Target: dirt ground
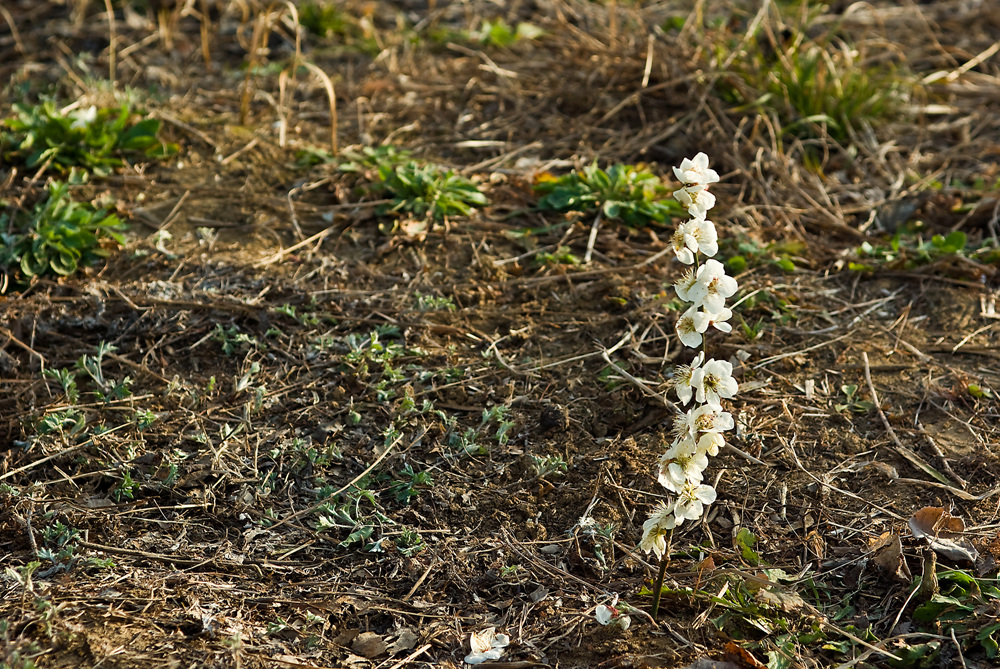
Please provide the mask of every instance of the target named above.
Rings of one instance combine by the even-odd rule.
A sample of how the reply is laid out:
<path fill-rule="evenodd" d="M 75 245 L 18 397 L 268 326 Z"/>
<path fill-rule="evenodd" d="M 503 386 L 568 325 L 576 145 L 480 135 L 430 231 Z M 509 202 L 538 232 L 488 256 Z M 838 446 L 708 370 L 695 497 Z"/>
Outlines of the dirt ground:
<path fill-rule="evenodd" d="M 286 5 L 245 2 L 114 2 L 113 38 L 102 2 L 9 0 L 0 5 L 0 119 L 41 95 L 113 108 L 124 97 L 162 123 L 161 135 L 181 149 L 163 162 L 128 159 L 126 167 L 73 189 L 80 199 L 109 201 L 131 227 L 126 246 L 76 275 L 18 286 L 10 269 L 0 308 L 0 667 L 462 667 L 471 633 L 493 627 L 511 640 L 494 667 L 995 667 L 990 642 L 1000 626 L 1000 521 L 998 265 L 996 252 L 1000 142 L 1000 11 L 989 2 L 785 3 L 585 2 L 340 2 L 342 25 L 326 35 L 302 29 L 301 55 L 332 81 L 338 111 L 332 120 L 324 80 L 312 70 L 281 74 L 295 54 L 295 24 Z M 674 415 L 664 403 L 674 365 L 689 361 L 674 335 L 673 284 L 681 267 L 667 250 L 673 225 L 600 224 L 589 263 L 553 260 L 563 246 L 578 262 L 587 252 L 594 216 L 540 211 L 532 187 L 539 177 L 599 164 L 644 163 L 672 186 L 671 166 L 703 150 L 723 178 L 714 188 L 723 258 L 744 255 L 735 332 L 711 336 L 712 355 L 737 361 L 739 433 L 706 473 L 720 493 L 704 518 L 675 532 L 660 619 L 648 615 L 655 562 L 637 551 L 643 521 L 663 493 L 654 476 Z M 774 59 L 790 35 L 856 50 L 854 67 L 888 67 L 909 86 L 892 116 L 855 118 L 849 138 L 789 134 L 777 103 L 744 86 L 749 49 Z M 381 211 L 370 173 L 345 172 L 329 161 L 302 162 L 304 149 L 333 153 L 331 121 L 338 151 L 390 144 L 475 180 L 491 202 L 479 211 L 438 221 Z M 102 402 L 82 375 L 77 403 L 44 370 L 70 369 L 104 342 L 114 345 L 100 363 L 107 379 L 131 378 L 130 396 Z M 53 176 L 0 161 L 0 196 L 8 209 L 31 208 Z M 931 532 L 969 549 L 933 552 L 907 522 L 923 507 L 941 507 L 965 523 Z M 531 23 L 545 33 L 503 47 L 468 38 L 487 19 Z M 912 248 L 958 229 L 982 252 L 922 256 Z M 597 624 L 594 608 L 616 596 L 633 621 L 627 631 Z M 918 220 L 920 232 L 900 237 L 910 250 L 888 252 L 894 233 Z M 266 50 L 250 48 L 263 17 L 273 17 Z M 922 588 L 934 573 L 942 585 L 936 600 Z"/>

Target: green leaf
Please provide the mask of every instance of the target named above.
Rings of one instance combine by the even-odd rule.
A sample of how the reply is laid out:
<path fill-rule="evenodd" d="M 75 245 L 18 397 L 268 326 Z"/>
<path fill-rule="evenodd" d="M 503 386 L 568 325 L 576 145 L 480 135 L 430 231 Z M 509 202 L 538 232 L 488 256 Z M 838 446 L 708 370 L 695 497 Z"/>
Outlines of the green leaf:
<path fill-rule="evenodd" d="M 961 231 L 953 231 L 945 239 L 946 245 L 959 251 L 965 248 L 967 241 L 967 234 Z"/>
<path fill-rule="evenodd" d="M 915 620 L 922 622 L 931 622 L 942 616 L 945 612 L 956 610 L 966 611 L 970 613 L 974 610 L 973 607 L 967 605 L 957 598 L 936 594 L 927 602 L 917 607 L 914 611 L 913 616 Z"/>
<path fill-rule="evenodd" d="M 740 549 L 741 557 L 752 566 L 756 566 L 760 564 L 761 560 L 759 555 L 753 548 L 757 541 L 757 537 L 748 529 L 744 527 L 740 529 L 734 541 L 736 549 Z"/>
<path fill-rule="evenodd" d="M 894 669 L 927 668 L 936 666 L 937 658 L 940 652 L 941 646 L 940 642 L 935 640 L 925 643 L 913 645 L 892 645 L 891 650 L 900 660 L 887 659 L 887 664 Z"/>
<path fill-rule="evenodd" d="M 1000 623 L 996 623 L 982 629 L 977 633 L 975 638 L 983 647 L 987 657 L 993 659 L 1000 655 L 1000 646 L 993 635 L 1000 631 Z"/>
<path fill-rule="evenodd" d="M 796 269 L 796 265 L 790 258 L 784 257 L 775 261 L 776 265 L 786 272 L 794 272 Z"/>
<path fill-rule="evenodd" d="M 739 274 L 746 270 L 747 266 L 747 262 L 745 257 L 741 255 L 737 255 L 729 258 L 726 262 L 726 267 L 730 274 Z"/>

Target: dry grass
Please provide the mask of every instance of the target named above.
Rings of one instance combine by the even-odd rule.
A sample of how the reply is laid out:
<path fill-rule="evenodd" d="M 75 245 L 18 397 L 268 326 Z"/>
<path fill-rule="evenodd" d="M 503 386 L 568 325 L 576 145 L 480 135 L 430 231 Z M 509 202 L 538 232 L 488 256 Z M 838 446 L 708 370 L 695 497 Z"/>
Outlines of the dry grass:
<path fill-rule="evenodd" d="M 321 36 L 296 25 L 303 5 L 250 2 L 112 3 L 114 32 L 104 3 L 12 1 L 0 8 L 0 117 L 46 93 L 87 107 L 129 97 L 161 121 L 182 154 L 164 163 L 139 163 L 74 190 L 82 198 L 110 197 L 133 228 L 130 245 L 105 265 L 63 280 L 38 280 L 20 292 L 11 271 L 0 304 L 0 601 L 1 665 L 46 667 L 257 666 L 461 666 L 470 632 L 494 625 L 512 638 L 503 666 L 683 666 L 705 656 L 749 667 L 738 647 L 773 666 L 887 666 L 887 653 L 932 652 L 941 666 L 989 666 L 977 634 L 999 621 L 989 591 L 954 631 L 914 618 L 923 558 L 905 523 L 921 506 L 949 507 L 982 557 L 974 566 L 939 556 L 942 587 L 950 588 L 946 566 L 996 575 L 999 369 L 996 319 L 997 173 L 1000 9 L 968 2 L 721 6 L 716 3 L 484 3 L 342 3 L 339 28 Z M 624 634 L 598 627 L 592 611 L 613 594 L 643 610 L 652 567 L 634 550 L 645 515 L 660 493 L 651 474 L 672 414 L 659 398 L 679 357 L 666 288 L 678 271 L 664 252 L 670 227 L 632 229 L 588 218 L 535 211 L 534 178 L 592 164 L 645 163 L 658 175 L 700 150 L 723 176 L 716 213 L 726 256 L 742 255 L 743 332 L 712 341 L 722 356 L 747 351 L 738 406 L 741 455 L 724 454 L 709 469 L 721 496 L 705 519 L 677 534 L 663 619 L 655 625 L 639 612 Z M 374 175 L 296 163 L 298 151 L 392 144 L 479 182 L 492 204 L 474 215 L 431 222 L 379 214 L 383 195 L 365 188 Z M 43 370 L 70 369 L 103 341 L 118 347 L 102 360 L 107 379 L 132 378 L 130 397 L 103 403 L 82 375 L 76 403 Z M 811 81 L 846 112 L 841 135 L 785 92 L 801 53 L 820 55 L 824 73 Z M 7 161 L 0 163 L 0 194 L 11 208 L 31 208 L 48 176 Z M 531 23 L 545 35 L 499 48 L 469 38 L 486 20 Z M 865 98 L 889 72 L 899 91 L 883 117 Z M 929 239 L 965 231 L 969 253 L 936 253 Z M 44 430 L 72 408 L 86 426 Z M 557 262 L 589 253 L 589 265 Z"/>

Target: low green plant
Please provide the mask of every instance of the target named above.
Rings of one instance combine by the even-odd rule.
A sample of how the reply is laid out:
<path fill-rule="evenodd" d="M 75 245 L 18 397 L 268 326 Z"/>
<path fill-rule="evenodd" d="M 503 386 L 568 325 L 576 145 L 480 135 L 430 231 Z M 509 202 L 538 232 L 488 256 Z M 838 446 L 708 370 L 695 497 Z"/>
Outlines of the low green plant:
<path fill-rule="evenodd" d="M 993 399 L 994 395 L 993 391 L 988 387 L 978 384 L 971 383 L 967 385 L 967 390 L 970 396 L 976 399 Z"/>
<path fill-rule="evenodd" d="M 417 309 L 422 312 L 443 310 L 452 311 L 456 311 L 456 306 L 451 296 L 439 296 L 424 294 L 416 292 L 417 302 Z"/>
<path fill-rule="evenodd" d="M 310 33 L 322 37 L 328 37 L 347 34 L 353 26 L 339 7 L 332 3 L 308 1 L 302 3 L 298 8 L 298 16 L 300 25 Z"/>
<path fill-rule="evenodd" d="M 843 145 L 848 143 L 859 118 L 876 124 L 898 114 L 906 97 L 907 79 L 902 73 L 889 67 L 867 66 L 858 50 L 826 34 L 814 39 L 807 39 L 804 32 L 793 32 L 788 30 L 782 43 L 777 45 L 759 35 L 742 45 L 745 51 L 734 59 L 731 74 L 718 80 L 717 89 L 724 99 L 737 105 L 739 110 L 755 108 L 774 109 L 781 123 L 783 133 L 792 137 L 815 138 L 825 134 Z M 718 58 L 724 60 L 730 55 L 722 51 Z"/>
<path fill-rule="evenodd" d="M 64 276 L 74 273 L 81 266 L 86 266 L 109 255 L 109 251 L 103 245 L 108 242 L 124 244 L 123 233 L 127 227 L 113 214 L 104 209 L 95 209 L 89 204 L 75 201 L 71 197 L 66 183 L 55 181 L 50 184 L 47 198 L 35 206 L 31 212 L 6 212 L 0 215 L 0 268 L 8 269 L 17 268 L 25 278 L 48 274 Z"/>
<path fill-rule="evenodd" d="M 300 25 L 311 34 L 324 39 L 336 38 L 340 46 L 346 46 L 349 50 L 375 56 L 381 51 L 378 43 L 365 23 L 341 9 L 337 4 L 330 2 L 309 0 L 298 5 L 298 16 Z"/>
<path fill-rule="evenodd" d="M 480 442 L 480 437 L 492 433 L 492 438 L 501 445 L 508 443 L 510 429 L 514 427 L 514 423 L 504 418 L 509 409 L 506 405 L 496 405 L 488 409 L 483 410 L 480 424 L 476 427 L 470 427 L 463 431 L 458 430 L 457 423 L 453 417 L 446 420 L 448 427 L 446 441 L 453 448 L 466 455 L 483 455 L 488 452 L 488 448 Z"/>
<path fill-rule="evenodd" d="M 45 546 L 38 549 L 38 557 L 43 560 L 47 560 L 54 565 L 65 564 L 67 569 L 75 562 L 75 550 L 79 535 L 78 530 L 69 527 L 58 521 L 52 525 L 45 527 L 42 531 L 42 538 Z"/>
<path fill-rule="evenodd" d="M 427 216 L 439 220 L 452 216 L 469 216 L 476 208 L 488 205 L 488 200 L 475 184 L 451 170 L 432 164 L 420 164 L 415 161 L 409 161 L 400 165 L 381 165 L 378 169 L 378 177 L 381 185 L 392 201 L 382 208 L 381 212 L 405 213 L 417 216 Z"/>
<path fill-rule="evenodd" d="M 841 386 L 841 391 L 845 397 L 845 401 L 834 406 L 835 410 L 840 412 L 867 413 L 876 407 L 873 402 L 861 399 L 858 394 L 860 389 L 857 384 L 846 384 Z"/>
<path fill-rule="evenodd" d="M 603 566 L 607 566 L 608 560 L 614 561 L 615 537 L 618 527 L 613 523 L 609 522 L 605 524 L 595 522 L 584 528 L 584 533 L 591 537 L 593 544 L 593 551 L 596 558 Z"/>
<path fill-rule="evenodd" d="M 765 244 L 760 243 L 748 237 L 738 235 L 734 238 L 727 238 L 720 241 L 720 254 L 725 258 L 724 262 L 727 270 L 735 275 L 751 268 L 770 265 L 778 268 L 786 272 L 794 272 L 797 268 L 795 259 L 804 256 L 807 250 L 803 242 L 796 240 L 777 241 Z"/>
<path fill-rule="evenodd" d="M 516 27 L 512 26 L 503 19 L 490 20 L 484 19 L 479 29 L 469 35 L 472 39 L 482 44 L 497 47 L 509 47 L 519 42 L 534 40 L 544 35 L 545 31 L 532 23 L 524 22 L 518 23 Z"/>
<path fill-rule="evenodd" d="M 408 462 L 399 474 L 400 478 L 393 481 L 390 486 L 390 490 L 397 501 L 407 504 L 413 499 L 419 496 L 420 492 L 419 488 L 426 488 L 433 485 L 433 480 L 431 476 L 428 472 L 420 471 L 414 471 Z"/>
<path fill-rule="evenodd" d="M 678 202 L 668 199 L 669 191 L 655 174 L 640 166 L 617 164 L 610 166 L 606 171 L 598 167 L 596 161 L 581 171 L 576 171 L 557 177 L 547 174 L 539 175 L 534 186 L 535 193 L 541 196 L 537 205 L 539 209 L 563 212 L 574 211 L 586 213 L 600 211 L 607 219 L 618 219 L 630 226 L 640 227 L 652 224 L 668 224 L 676 217 L 684 215 L 684 209 Z"/>
<path fill-rule="evenodd" d="M 381 538 L 372 540 L 377 525 L 392 525 L 393 521 L 380 511 L 376 497 L 373 491 L 369 489 L 373 482 L 371 475 L 366 475 L 346 490 L 334 497 L 328 494 L 329 501 L 318 508 L 314 527 L 318 531 L 336 530 L 349 532 L 347 536 L 336 545 L 342 548 L 357 548 L 363 552 L 382 552 Z"/>
<path fill-rule="evenodd" d="M 119 380 L 105 376 L 103 368 L 104 357 L 108 354 L 115 352 L 118 348 L 102 340 L 96 350 L 96 355 L 92 356 L 85 354 L 76 361 L 76 367 L 78 371 L 90 377 L 96 387 L 95 393 L 100 400 L 105 403 L 123 399 L 131 395 L 130 386 L 134 383 L 128 375 Z"/>
<path fill-rule="evenodd" d="M 22 627 L 12 624 L 6 619 L 0 619 L 0 669 L 36 669 L 35 659 L 43 656 L 48 651 L 43 651 L 36 642 L 23 636 L 23 630 L 20 635 L 15 635 L 15 627 Z"/>
<path fill-rule="evenodd" d="M 350 149 L 344 149 L 334 160 L 338 163 L 337 167 L 341 172 L 350 173 L 363 173 L 374 179 L 381 168 L 393 169 L 410 161 L 410 152 L 404 149 L 400 149 L 390 144 L 375 146 L 365 146 L 358 150 Z"/>
<path fill-rule="evenodd" d="M 426 547 L 421 536 L 417 531 L 407 527 L 403 527 L 394 542 L 402 555 L 409 557 L 425 549 Z"/>
<path fill-rule="evenodd" d="M 346 149 L 335 157 L 321 149 L 310 149 L 299 152 L 298 161 L 299 166 L 323 163 L 336 163 L 339 171 L 348 174 L 355 174 L 369 181 L 363 189 L 386 197 L 390 202 L 380 207 L 378 212 L 381 216 L 390 213 L 405 213 L 439 220 L 449 216 L 467 216 L 476 208 L 488 205 L 488 199 L 473 182 L 449 169 L 430 163 L 422 163 L 411 159 L 409 152 L 390 145 L 366 146 L 359 149 Z"/>
<path fill-rule="evenodd" d="M 996 660 L 1000 655 L 1000 623 L 995 614 L 982 615 L 987 611 L 995 611 L 1000 604 L 1000 591 L 997 578 L 977 578 L 962 570 L 943 570 L 937 573 L 939 591 L 913 611 L 913 620 L 935 630 L 953 630 L 967 651 L 979 646 L 989 660 Z"/>
<path fill-rule="evenodd" d="M 542 457 L 531 454 L 530 456 L 532 464 L 538 478 L 543 478 L 549 475 L 564 475 L 568 469 L 568 465 L 562 456 L 552 455 Z"/>
<path fill-rule="evenodd" d="M 392 399 L 396 396 L 397 387 L 405 378 L 403 370 L 395 363 L 396 359 L 408 353 L 402 345 L 392 340 L 400 334 L 395 330 L 380 328 L 370 332 L 366 339 L 355 334 L 348 335 L 344 341 L 348 349 L 342 359 L 359 379 L 364 379 L 376 393 L 377 398 L 380 402 Z M 370 374 L 375 378 L 369 379 Z"/>
<path fill-rule="evenodd" d="M 577 265 L 581 264 L 581 260 L 577 255 L 573 253 L 570 247 L 566 246 L 559 246 L 555 251 L 538 253 L 535 257 L 536 264 L 545 265 Z"/>
<path fill-rule="evenodd" d="M 855 251 L 858 260 L 848 262 L 848 270 L 860 272 L 873 272 L 880 267 L 906 270 L 925 265 L 941 259 L 953 256 L 969 258 L 977 262 L 992 263 L 1000 259 L 1000 253 L 996 247 L 989 243 L 976 247 L 970 243 L 966 234 L 961 231 L 953 231 L 945 235 L 937 234 L 931 235 L 929 239 L 923 235 L 923 223 L 918 221 L 902 226 L 886 243 L 864 241 Z"/>
<path fill-rule="evenodd" d="M 76 380 L 76 373 L 68 369 L 59 369 L 49 368 L 42 371 L 43 377 L 54 379 L 60 383 L 67 401 L 71 404 L 76 404 L 79 400 L 79 392 Z"/>
<path fill-rule="evenodd" d="M 69 437 L 74 437 L 83 432 L 87 424 L 86 417 L 80 412 L 74 408 L 70 408 L 63 411 L 46 414 L 40 421 L 37 428 L 39 436 L 56 433 Z"/>
<path fill-rule="evenodd" d="M 221 324 L 217 324 L 212 334 L 212 338 L 216 341 L 220 343 L 224 354 L 229 357 L 238 351 L 246 351 L 252 348 L 258 348 L 262 346 L 260 342 L 255 338 L 245 333 L 240 332 L 239 326 L 233 325 L 225 328 Z"/>
<path fill-rule="evenodd" d="M 112 496 L 116 501 L 120 501 L 124 498 L 131 500 L 135 499 L 135 495 L 139 491 L 141 484 L 133 479 L 130 471 L 127 468 L 122 471 L 122 480 L 118 482 L 112 491 Z"/>
<path fill-rule="evenodd" d="M 7 119 L 2 124 L 7 129 L 0 134 L 0 141 L 4 147 L 10 147 L 3 155 L 6 160 L 22 162 L 30 169 L 49 164 L 62 172 L 74 167 L 80 167 L 99 175 L 106 175 L 114 168 L 123 165 L 122 154 L 137 153 L 146 158 L 162 158 L 177 153 L 177 145 L 165 143 L 157 137 L 161 123 L 155 119 L 135 120 L 135 115 L 125 103 L 119 110 L 90 108 L 64 114 L 52 100 L 33 106 L 14 104 L 15 117 Z"/>

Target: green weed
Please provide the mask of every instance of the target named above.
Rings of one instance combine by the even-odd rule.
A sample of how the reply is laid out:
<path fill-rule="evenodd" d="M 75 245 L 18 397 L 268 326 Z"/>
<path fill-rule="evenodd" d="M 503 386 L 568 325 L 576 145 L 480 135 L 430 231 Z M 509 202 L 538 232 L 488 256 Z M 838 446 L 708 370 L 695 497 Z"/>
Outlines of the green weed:
<path fill-rule="evenodd" d="M 8 131 L 1 133 L 3 145 L 13 147 L 3 155 L 9 161 L 23 162 L 29 168 L 51 165 L 64 172 L 73 167 L 80 167 L 100 175 L 108 175 L 112 169 L 124 165 L 121 154 L 136 153 L 146 158 L 164 158 L 177 152 L 177 145 L 164 143 L 157 136 L 161 123 L 155 119 L 144 119 L 133 123 L 134 113 L 124 104 L 119 110 L 90 108 L 65 114 L 50 100 L 39 105 L 31 106 L 15 104 L 16 117 L 7 119 L 2 123 Z"/>
<path fill-rule="evenodd" d="M 543 478 L 549 475 L 564 475 L 568 469 L 568 465 L 562 456 L 554 455 L 541 457 L 531 454 L 532 465 L 538 478 Z"/>
<path fill-rule="evenodd" d="M 51 413 L 44 416 L 40 421 L 37 427 L 39 436 L 55 433 L 68 437 L 74 437 L 83 432 L 86 427 L 87 423 L 85 416 L 80 412 L 72 407 L 63 411 Z"/>
<path fill-rule="evenodd" d="M 858 395 L 859 389 L 857 384 L 846 384 L 841 386 L 841 391 L 845 397 L 845 401 L 834 406 L 835 410 L 839 412 L 867 413 L 875 408 L 875 404 L 869 401 L 860 399 Z"/>
<path fill-rule="evenodd" d="M 67 401 L 71 404 L 76 404 L 79 399 L 79 392 L 76 381 L 76 375 L 73 371 L 66 369 L 59 369 L 49 368 L 42 371 L 43 377 L 54 379 L 60 383 Z"/>
<path fill-rule="evenodd" d="M 759 319 L 754 323 L 750 323 L 741 317 L 738 328 L 740 333 L 747 342 L 753 342 L 763 336 L 764 326 L 764 319 Z"/>
<path fill-rule="evenodd" d="M 336 159 L 332 159 L 328 162 L 337 162 L 340 172 L 366 174 L 373 179 L 381 168 L 393 169 L 410 161 L 410 152 L 391 145 L 364 146 L 360 150 L 346 149 L 340 153 Z"/>
<path fill-rule="evenodd" d="M 506 414 L 509 409 L 506 405 L 496 405 L 488 409 L 484 409 L 480 424 L 476 427 L 470 427 L 463 431 L 458 431 L 456 420 L 452 417 L 447 420 L 448 429 L 446 439 L 448 445 L 466 455 L 483 455 L 488 452 L 488 448 L 478 440 L 484 435 L 488 435 L 492 430 L 492 438 L 502 446 L 509 441 L 509 430 L 514 427 L 514 423 L 505 419 Z"/>
<path fill-rule="evenodd" d="M 258 348 L 262 346 L 260 342 L 255 338 L 245 333 L 240 332 L 239 327 L 235 325 L 228 327 L 224 327 L 220 324 L 217 324 L 212 334 L 212 339 L 220 343 L 224 354 L 229 357 L 238 351 L 245 352 L 253 348 Z"/>
<path fill-rule="evenodd" d="M 827 35 L 811 41 L 801 32 L 786 31 L 784 43 L 774 45 L 769 36 L 757 35 L 744 46 L 746 51 L 734 59 L 733 76 L 719 79 L 718 90 L 723 98 L 739 106 L 736 111 L 758 108 L 770 108 L 777 112 L 784 134 L 795 137 L 814 138 L 827 135 L 844 146 L 848 143 L 857 119 L 865 119 L 877 124 L 898 114 L 906 95 L 908 83 L 903 73 L 887 67 L 879 68 L 866 65 L 858 50 Z M 720 52 L 720 61 L 729 55 Z"/>
<path fill-rule="evenodd" d="M 415 295 L 417 299 L 417 309 L 422 312 L 445 310 L 454 312 L 457 309 L 452 296 L 438 296 L 423 294 L 416 291 Z"/>
<path fill-rule="evenodd" d="M 509 47 L 519 42 L 537 39 L 544 35 L 545 31 L 533 24 L 526 22 L 519 22 L 515 28 L 502 19 L 492 20 L 484 19 L 479 29 L 469 35 L 472 39 L 482 44 L 497 47 Z"/>
<path fill-rule="evenodd" d="M 686 213 L 681 205 L 670 197 L 670 193 L 657 176 L 639 166 L 616 164 L 605 170 L 598 167 L 596 161 L 582 170 L 557 177 L 545 174 L 539 176 L 534 187 L 535 193 L 541 196 L 538 202 L 538 209 L 563 212 L 572 211 L 587 213 L 599 211 L 608 219 L 618 219 L 630 226 L 640 227 L 652 224 L 668 224 L 676 217 L 684 217 Z"/>
<path fill-rule="evenodd" d="M 19 635 L 15 636 L 15 626 L 3 618 L 0 622 L 0 669 L 36 669 L 35 659 L 47 654 L 36 643 Z"/>
<path fill-rule="evenodd" d="M 381 212 L 405 213 L 421 216 L 429 215 L 433 219 L 440 220 L 450 216 L 469 216 L 476 208 L 488 205 L 488 200 L 475 184 L 451 170 L 430 164 L 421 165 L 413 160 L 397 166 L 381 165 L 378 170 L 379 181 L 392 200 Z"/>
<path fill-rule="evenodd" d="M 394 542 L 402 555 L 409 557 L 427 548 L 418 532 L 408 527 L 403 527 Z"/>
<path fill-rule="evenodd" d="M 370 26 L 366 26 L 363 19 L 352 16 L 333 3 L 318 1 L 307 1 L 298 6 L 298 16 L 300 25 L 311 34 L 324 39 L 335 39 L 350 50 L 373 56 L 382 51 L 377 41 L 371 33 Z"/>
<path fill-rule="evenodd" d="M 105 376 L 103 368 L 103 358 L 109 353 L 115 352 L 118 348 L 103 341 L 97 347 L 96 356 L 83 355 L 76 363 L 76 368 L 81 372 L 89 376 L 97 387 L 95 393 L 100 400 L 106 403 L 115 400 L 120 400 L 131 395 L 129 388 L 132 384 L 132 379 L 126 375 L 120 381 Z"/>
<path fill-rule="evenodd" d="M 346 174 L 356 174 L 369 182 L 362 188 L 392 201 L 378 208 L 379 215 L 390 213 L 405 213 L 440 220 L 449 216 L 467 216 L 477 208 L 488 205 L 488 199 L 473 182 L 449 169 L 430 163 L 423 163 L 410 159 L 410 153 L 390 145 L 373 147 L 367 146 L 358 150 L 348 149 L 336 157 L 321 149 L 307 149 L 299 152 L 297 164 L 301 166 L 335 162 L 338 170 Z"/>
<path fill-rule="evenodd" d="M 990 660 L 1000 657 L 1000 624 L 995 613 L 1000 603 L 1000 591 L 997 579 L 976 578 L 964 570 L 941 570 L 937 575 L 940 590 L 927 601 L 916 608 L 913 613 L 914 620 L 934 630 L 953 630 L 962 641 L 966 651 L 979 647 Z"/>
<path fill-rule="evenodd" d="M 8 270 L 15 266 L 26 279 L 48 273 L 63 276 L 74 273 L 81 266 L 87 266 L 98 260 L 109 256 L 109 251 L 102 245 L 109 241 L 124 245 L 123 233 L 126 228 L 114 214 L 110 214 L 104 209 L 96 210 L 89 204 L 75 201 L 70 197 L 67 184 L 62 182 L 52 182 L 49 187 L 48 198 L 36 205 L 30 213 L 10 212 L 0 214 L 0 267 Z"/>
<path fill-rule="evenodd" d="M 993 391 L 989 388 L 978 384 L 971 383 L 967 385 L 967 390 L 970 396 L 976 399 L 993 399 L 994 395 Z"/>
<path fill-rule="evenodd" d="M 544 252 L 540 253 L 535 256 L 535 263 L 542 265 L 577 265 L 581 264 L 581 259 L 576 255 L 572 251 L 569 246 L 560 246 L 553 252 Z"/>
<path fill-rule="evenodd" d="M 589 517 L 581 520 L 581 530 L 583 534 L 591 539 L 594 556 L 603 567 L 607 566 L 609 560 L 614 562 L 615 536 L 619 526 L 609 522 L 603 525 Z"/>
<path fill-rule="evenodd" d="M 988 243 L 976 248 L 969 242 L 966 234 L 961 231 L 953 231 L 946 235 L 934 234 L 928 240 L 922 233 L 924 223 L 917 221 L 902 227 L 885 243 L 863 242 L 855 251 L 858 261 L 849 261 L 848 270 L 859 272 L 873 272 L 880 267 L 906 270 L 925 265 L 949 256 L 957 256 L 988 264 L 1000 259 L 1000 251 L 994 246 Z"/>
<path fill-rule="evenodd" d="M 408 462 L 400 473 L 400 478 L 393 481 L 390 486 L 390 490 L 397 501 L 407 504 L 413 499 L 419 496 L 420 492 L 419 488 L 426 488 L 433 485 L 433 480 L 429 473 L 414 471 Z"/>
<path fill-rule="evenodd" d="M 778 268 L 786 272 L 793 272 L 798 268 L 794 259 L 803 257 L 807 250 L 804 243 L 796 240 L 778 241 L 762 244 L 748 237 L 739 235 L 720 240 L 721 255 L 725 258 L 726 269 L 733 275 L 737 275 L 750 268 L 770 265 Z"/>

